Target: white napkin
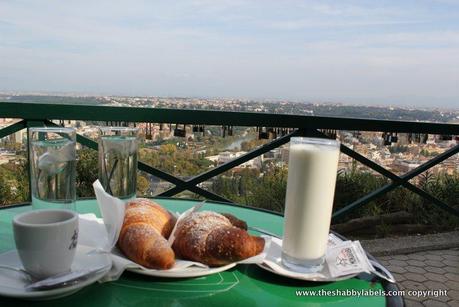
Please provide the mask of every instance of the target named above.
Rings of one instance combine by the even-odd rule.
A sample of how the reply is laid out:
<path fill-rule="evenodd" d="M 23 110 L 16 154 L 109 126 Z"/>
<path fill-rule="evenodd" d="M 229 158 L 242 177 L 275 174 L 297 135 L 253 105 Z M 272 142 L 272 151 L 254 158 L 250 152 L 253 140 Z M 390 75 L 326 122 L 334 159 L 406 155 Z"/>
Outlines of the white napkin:
<path fill-rule="evenodd" d="M 121 200 L 106 193 L 99 180 L 96 180 L 93 184 L 93 186 L 98 204 L 107 232 L 108 236 L 108 240 L 105 245 L 102 247 L 104 251 L 110 251 L 115 246 L 119 236 L 124 219 L 125 209 L 125 202 Z"/>
<path fill-rule="evenodd" d="M 98 203 L 103 219 L 96 218 L 94 214 L 90 214 L 80 215 L 80 234 L 79 243 L 94 247 L 96 252 L 109 253 L 112 260 L 112 268 L 101 280 L 101 282 L 117 280 L 126 269 L 135 268 L 150 271 L 155 271 L 157 270 L 148 269 L 126 258 L 116 245 L 124 218 L 125 208 L 125 203 L 119 199 L 106 193 L 98 180 L 93 185 Z M 208 266 L 198 262 L 177 259 L 174 267 L 169 270 L 162 270 L 162 272 L 168 271 L 175 272 L 181 271 L 193 266 L 206 269 Z M 237 263 L 262 263 L 266 255 L 270 245 L 271 237 L 265 237 L 265 246 L 264 251 L 260 254 Z M 178 218 L 178 221 L 190 214 L 200 209 L 204 203 L 200 203 L 181 214 Z M 172 244 L 174 237 L 172 234 L 169 243 Z"/>
<path fill-rule="evenodd" d="M 79 214 L 79 227 L 78 244 L 88 246 L 98 250 L 99 251 L 104 251 L 104 247 L 109 246 L 107 231 L 102 219 L 96 217 L 96 215 L 92 213 L 87 214 Z"/>

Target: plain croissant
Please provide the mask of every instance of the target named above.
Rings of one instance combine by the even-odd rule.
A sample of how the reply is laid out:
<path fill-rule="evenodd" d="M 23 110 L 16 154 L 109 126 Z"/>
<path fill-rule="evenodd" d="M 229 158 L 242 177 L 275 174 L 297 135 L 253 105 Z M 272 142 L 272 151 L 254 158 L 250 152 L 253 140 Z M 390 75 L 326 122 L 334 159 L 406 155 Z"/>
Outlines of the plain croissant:
<path fill-rule="evenodd" d="M 152 201 L 147 199 L 136 199 L 127 203 L 123 225 L 120 234 L 118 242 L 118 246 L 129 259 L 145 267 L 153 269 L 170 269 L 175 263 L 175 255 L 167 240 L 176 222 L 176 218 L 165 209 Z"/>
<path fill-rule="evenodd" d="M 232 216 L 231 220 L 223 215 L 214 212 L 206 211 L 192 213 L 178 223 L 175 234 L 175 239 L 172 246 L 178 258 L 193 260 L 212 266 L 219 266 L 242 260 L 256 255 L 262 252 L 265 242 L 263 238 L 249 235 L 246 230 L 238 227 L 246 226 L 244 222 L 239 220 Z"/>

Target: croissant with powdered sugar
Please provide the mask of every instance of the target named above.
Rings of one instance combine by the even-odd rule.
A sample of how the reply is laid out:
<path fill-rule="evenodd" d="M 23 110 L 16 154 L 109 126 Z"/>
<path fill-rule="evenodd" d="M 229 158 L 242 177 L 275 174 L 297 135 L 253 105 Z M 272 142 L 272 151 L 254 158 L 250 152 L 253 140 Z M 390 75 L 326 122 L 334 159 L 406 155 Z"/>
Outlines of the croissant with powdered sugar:
<path fill-rule="evenodd" d="M 195 212 L 178 222 L 172 247 L 177 257 L 182 259 L 186 259 L 203 263 L 210 266 L 220 266 L 239 261 L 257 255 L 263 251 L 265 242 L 263 238 L 249 235 L 246 230 L 246 224 L 233 216 L 227 214 L 226 216 L 215 212 L 207 211 Z"/>

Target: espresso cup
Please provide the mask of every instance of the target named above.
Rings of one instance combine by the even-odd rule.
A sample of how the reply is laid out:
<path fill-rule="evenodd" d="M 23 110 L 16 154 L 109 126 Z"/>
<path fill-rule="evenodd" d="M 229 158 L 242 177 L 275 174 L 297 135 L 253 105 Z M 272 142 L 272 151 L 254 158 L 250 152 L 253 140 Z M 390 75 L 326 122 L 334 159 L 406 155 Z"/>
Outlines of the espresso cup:
<path fill-rule="evenodd" d="M 13 220 L 13 229 L 15 242 L 19 257 L 23 265 L 24 269 L 34 277 L 40 279 L 67 272 L 69 272 L 75 255 L 78 238 L 78 213 L 69 210 L 59 209 L 40 209 L 23 213 L 15 216 Z"/>

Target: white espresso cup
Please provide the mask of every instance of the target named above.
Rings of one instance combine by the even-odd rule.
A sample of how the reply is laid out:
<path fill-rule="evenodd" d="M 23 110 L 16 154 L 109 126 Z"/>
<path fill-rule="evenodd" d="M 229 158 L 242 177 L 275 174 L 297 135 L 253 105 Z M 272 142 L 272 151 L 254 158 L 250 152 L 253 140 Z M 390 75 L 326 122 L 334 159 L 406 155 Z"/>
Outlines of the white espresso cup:
<path fill-rule="evenodd" d="M 61 209 L 41 209 L 23 213 L 15 216 L 13 220 L 13 227 L 15 242 L 19 257 L 26 271 L 36 278 L 44 278 L 70 271 L 76 250 L 78 237 L 78 214 L 72 211 Z"/>

